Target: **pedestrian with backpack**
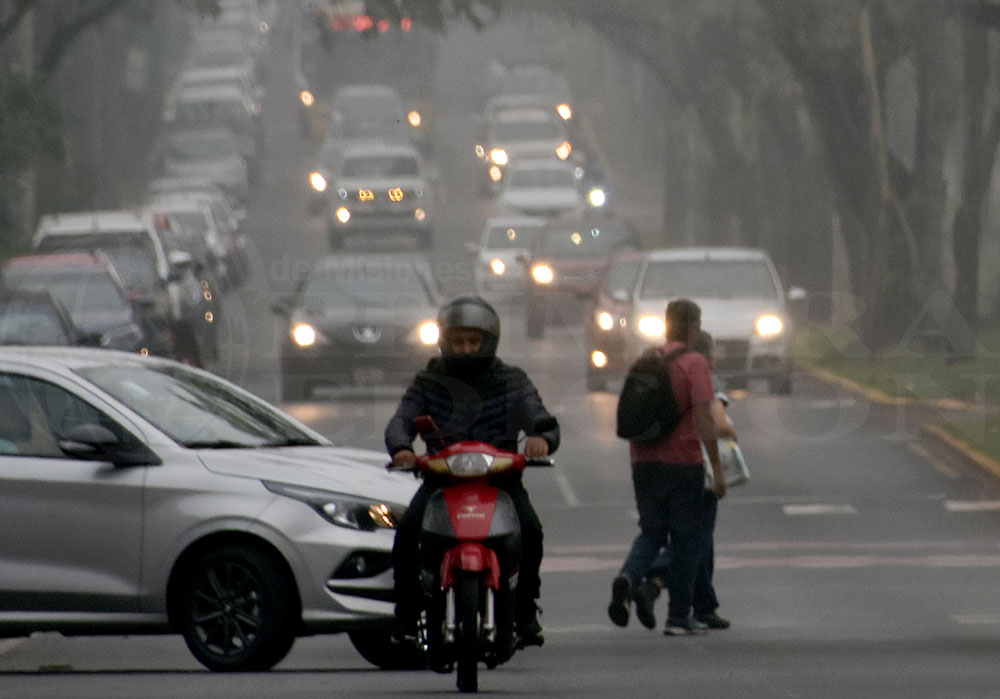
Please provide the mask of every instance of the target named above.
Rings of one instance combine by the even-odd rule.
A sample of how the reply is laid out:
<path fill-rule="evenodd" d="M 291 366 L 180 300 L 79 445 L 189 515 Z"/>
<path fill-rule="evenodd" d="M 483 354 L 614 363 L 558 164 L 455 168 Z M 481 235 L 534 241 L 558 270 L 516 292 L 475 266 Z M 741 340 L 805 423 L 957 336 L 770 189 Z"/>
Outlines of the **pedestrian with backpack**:
<path fill-rule="evenodd" d="M 666 582 L 669 596 L 668 618 L 663 632 L 670 636 L 705 632 L 708 627 L 692 617 L 693 588 L 699 557 L 705 468 L 702 449 L 704 443 L 714 477 L 713 492 L 720 500 L 725 494 L 725 483 L 718 451 L 717 432 L 709 409 L 715 397 L 708 361 L 703 354 L 691 350 L 701 333 L 701 309 L 693 300 L 681 298 L 670 301 L 666 309 L 667 342 L 655 350 L 661 356 L 655 364 L 644 354 L 629 371 L 618 403 L 618 435 L 628 439 L 632 474 L 640 530 L 618 576 L 614 579 L 608 614 L 614 624 L 624 627 L 628 623 L 634 592 L 663 545 L 669 547 L 671 564 Z M 656 414 L 652 424 L 643 428 L 637 414 Z M 660 399 L 654 406 L 648 403 L 650 386 Z M 668 410 L 654 412 L 665 404 Z"/>

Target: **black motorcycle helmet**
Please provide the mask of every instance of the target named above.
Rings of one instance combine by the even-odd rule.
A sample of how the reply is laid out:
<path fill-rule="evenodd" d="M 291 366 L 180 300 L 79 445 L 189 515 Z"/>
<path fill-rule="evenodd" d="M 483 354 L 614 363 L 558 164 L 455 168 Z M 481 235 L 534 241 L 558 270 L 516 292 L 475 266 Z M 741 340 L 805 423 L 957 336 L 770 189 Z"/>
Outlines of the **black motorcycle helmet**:
<path fill-rule="evenodd" d="M 481 297 L 473 295 L 463 295 L 455 298 L 444 305 L 438 313 L 437 324 L 440 330 L 438 345 L 447 367 L 452 370 L 461 371 L 472 371 L 483 368 L 489 364 L 496 355 L 500 334 L 500 319 L 493 307 Z M 478 352 L 468 355 L 459 355 L 452 352 L 446 340 L 447 331 L 456 328 L 472 328 L 481 330 L 483 334 L 482 346 Z"/>

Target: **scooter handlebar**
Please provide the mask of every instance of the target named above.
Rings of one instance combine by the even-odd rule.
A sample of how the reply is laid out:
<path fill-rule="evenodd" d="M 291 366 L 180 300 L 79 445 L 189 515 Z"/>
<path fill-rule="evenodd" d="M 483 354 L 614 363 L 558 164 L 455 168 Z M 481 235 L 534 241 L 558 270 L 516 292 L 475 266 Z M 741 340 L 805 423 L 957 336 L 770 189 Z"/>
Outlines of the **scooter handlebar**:
<path fill-rule="evenodd" d="M 553 467 L 555 463 L 553 458 L 549 456 L 545 456 L 541 457 L 525 457 L 525 467 Z"/>

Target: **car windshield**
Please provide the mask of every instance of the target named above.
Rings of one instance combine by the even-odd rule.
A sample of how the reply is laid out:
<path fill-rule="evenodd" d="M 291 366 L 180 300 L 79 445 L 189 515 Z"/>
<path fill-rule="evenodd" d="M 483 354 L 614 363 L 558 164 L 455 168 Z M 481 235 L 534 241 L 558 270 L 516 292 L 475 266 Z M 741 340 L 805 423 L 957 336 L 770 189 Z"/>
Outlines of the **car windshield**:
<path fill-rule="evenodd" d="M 17 302 L 7 305 L 0 305 L 0 344 L 9 345 L 68 345 L 70 340 L 58 318 L 54 316 L 52 310 L 39 304 Z"/>
<path fill-rule="evenodd" d="M 416 159 L 411 156 L 401 155 L 390 155 L 380 156 L 365 156 L 345 159 L 342 170 L 342 175 L 346 177 L 386 177 L 415 176 L 419 175 L 419 167 Z"/>
<path fill-rule="evenodd" d="M 83 314 L 102 312 L 122 312 L 129 308 L 128 300 L 123 295 L 120 289 L 106 273 L 99 271 L 59 271 L 38 269 L 33 271 L 26 270 L 16 273 L 6 272 L 4 278 L 10 285 L 39 291 L 48 291 L 59 300 L 74 317 Z"/>
<path fill-rule="evenodd" d="M 779 294 L 770 270 L 765 262 L 758 260 L 677 260 L 673 261 L 651 262 L 644 273 L 639 294 L 641 298 L 665 298 L 677 296 L 700 298 L 777 298 Z"/>
<path fill-rule="evenodd" d="M 541 225 L 523 224 L 507 224 L 501 223 L 490 226 L 486 233 L 485 240 L 485 247 L 493 249 L 502 248 L 530 248 L 533 244 Z"/>
<path fill-rule="evenodd" d="M 320 308 L 356 305 L 411 308 L 432 305 L 432 295 L 425 280 L 412 265 L 402 262 L 396 264 L 371 264 L 363 263 L 316 267 L 306 278 L 301 292 L 306 308 Z"/>
<path fill-rule="evenodd" d="M 558 129 L 552 121 L 519 121 L 517 122 L 497 122 L 494 126 L 494 140 L 501 141 L 540 140 L 547 140 L 556 139 L 559 135 Z"/>
<path fill-rule="evenodd" d="M 121 277 L 128 290 L 136 289 L 151 293 L 156 291 L 159 283 L 154 251 L 148 235 L 141 233 L 131 234 L 46 236 L 40 243 L 39 250 L 44 251 L 64 249 L 71 250 L 102 250 L 108 257 Z"/>
<path fill-rule="evenodd" d="M 232 137 L 208 135 L 191 135 L 170 139 L 167 148 L 168 158 L 196 161 L 208 161 L 231 157 L 239 157 L 239 150 L 236 142 Z"/>
<path fill-rule="evenodd" d="M 570 168 L 519 168 L 510 170 L 507 180 L 507 187 L 512 188 L 528 188 L 543 187 L 576 188 L 576 181 Z"/>
<path fill-rule="evenodd" d="M 596 224 L 583 222 L 578 225 L 572 225 L 549 228 L 540 236 L 537 253 L 544 256 L 551 255 L 576 257 L 597 256 L 607 255 L 628 242 L 627 232 L 623 226 L 614 224 Z"/>
<path fill-rule="evenodd" d="M 191 448 L 243 448 L 296 445 L 314 445 L 320 443 L 280 412 L 245 395 L 212 376 L 177 365 L 152 365 L 138 366 L 131 364 L 127 366 L 104 365 L 79 369 L 78 373 L 107 393 L 111 395 L 183 446 Z"/>

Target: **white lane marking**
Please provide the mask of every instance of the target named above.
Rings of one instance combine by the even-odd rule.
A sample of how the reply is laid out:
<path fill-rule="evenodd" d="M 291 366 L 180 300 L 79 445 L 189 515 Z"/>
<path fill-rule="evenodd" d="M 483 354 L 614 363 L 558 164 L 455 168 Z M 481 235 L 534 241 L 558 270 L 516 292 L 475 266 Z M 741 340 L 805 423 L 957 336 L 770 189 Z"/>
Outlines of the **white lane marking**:
<path fill-rule="evenodd" d="M 580 502 L 567 477 L 562 472 L 557 472 L 555 475 L 556 483 L 568 507 L 575 507 L 579 506 Z"/>
<path fill-rule="evenodd" d="M 870 554 L 762 556 L 747 557 L 723 555 L 715 557 L 715 570 L 780 569 L 818 570 L 874 568 L 975 569 L 1000 569 L 1000 555 L 971 553 L 951 555 L 882 555 Z M 541 570 L 542 574 L 612 572 L 620 570 L 623 558 L 547 556 L 543 560 Z"/>
<path fill-rule="evenodd" d="M 961 475 L 943 461 L 934 457 L 926 448 L 919 444 L 911 442 L 906 446 L 919 457 L 931 464 L 937 471 L 949 478 L 956 479 Z"/>
<path fill-rule="evenodd" d="M 808 403 L 808 407 L 815 409 L 827 409 L 853 407 L 858 403 L 852 398 L 843 398 L 839 399 L 824 399 L 814 400 Z"/>
<path fill-rule="evenodd" d="M 946 510 L 951 512 L 1000 511 L 1000 500 L 966 501 L 949 500 L 944 503 Z"/>
<path fill-rule="evenodd" d="M 786 516 L 801 516 L 857 514 L 857 510 L 851 505 L 847 504 L 790 504 L 782 506 Z"/>
<path fill-rule="evenodd" d="M 961 624 L 972 625 L 1000 625 L 1000 615 L 989 613 L 974 614 L 959 614 L 951 616 L 955 621 Z"/>

